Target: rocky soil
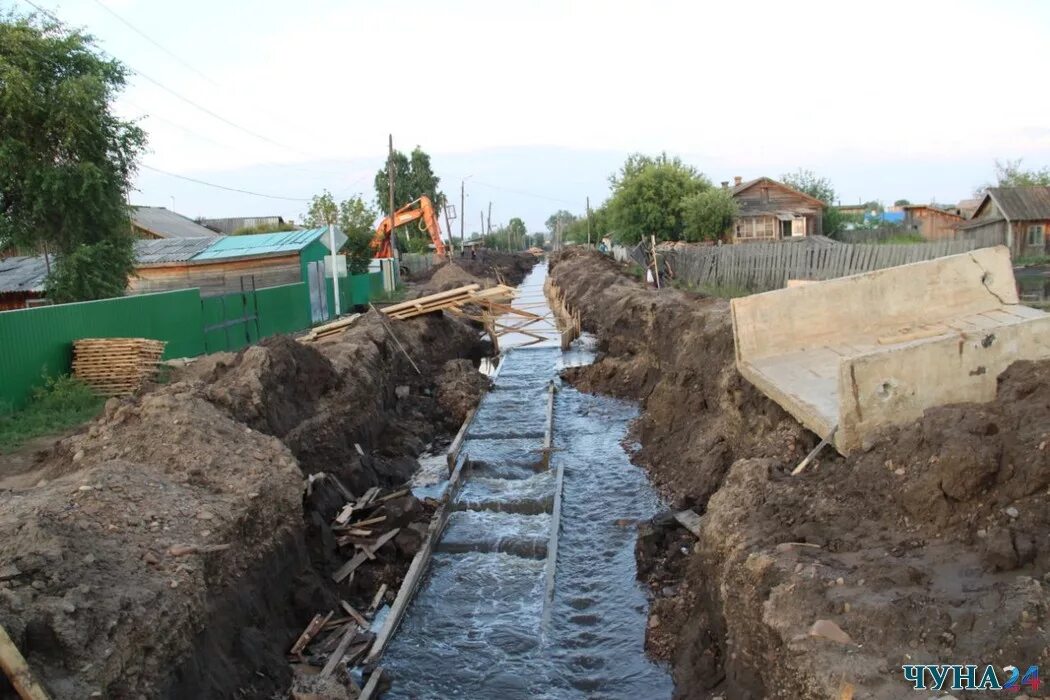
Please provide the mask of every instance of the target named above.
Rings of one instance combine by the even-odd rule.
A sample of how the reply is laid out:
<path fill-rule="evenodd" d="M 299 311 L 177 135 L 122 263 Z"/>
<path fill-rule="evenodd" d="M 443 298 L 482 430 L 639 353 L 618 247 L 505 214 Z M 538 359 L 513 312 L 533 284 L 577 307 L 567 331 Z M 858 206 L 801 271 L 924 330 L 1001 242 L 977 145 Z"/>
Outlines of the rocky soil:
<path fill-rule="evenodd" d="M 404 530 L 356 572 L 351 585 L 334 586 L 329 575 L 347 559 L 336 547 L 328 524 L 342 505 L 321 488 L 305 488 L 311 474 L 333 474 L 357 496 L 372 486 L 399 486 L 417 469 L 416 456 L 448 439 L 488 384 L 472 364 L 490 350 L 473 328 L 437 314 L 390 324 L 422 373 L 417 373 L 372 311 L 343 333 L 309 345 L 280 336 L 240 352 L 201 360 L 140 397 L 109 401 L 102 416 L 39 456 L 32 487 L 0 491 L 0 620 L 54 698 L 265 697 L 286 693 L 293 677 L 285 653 L 315 613 L 338 607 L 339 598 L 365 608 L 380 583 L 387 583 L 391 599 L 421 538 L 431 507 L 409 496 L 385 502 L 380 513 Z M 0 697 L 12 697 L 12 689 L 0 679 Z"/>
<path fill-rule="evenodd" d="M 728 303 L 674 290 L 649 291 L 609 260 L 589 251 L 569 250 L 554 261 L 551 276 L 582 315 L 583 327 L 599 337 L 599 362 L 565 373 L 579 388 L 640 400 L 644 410 L 634 429 L 642 447 L 634 456 L 678 509 L 691 508 L 702 516 L 699 540 L 667 514 L 641 527 L 637 548 L 639 573 L 654 595 L 647 643 L 652 654 L 671 663 L 680 698 L 902 698 L 916 693 L 902 678 L 902 663 L 961 663 L 1027 666 L 1050 663 L 1047 587 L 1050 583 L 1050 363 L 1017 363 L 1000 377 L 999 397 L 991 404 L 947 406 L 929 411 L 920 422 L 885 432 L 870 449 L 845 459 L 828 451 L 800 477 L 788 475 L 817 439 L 736 373 Z"/>

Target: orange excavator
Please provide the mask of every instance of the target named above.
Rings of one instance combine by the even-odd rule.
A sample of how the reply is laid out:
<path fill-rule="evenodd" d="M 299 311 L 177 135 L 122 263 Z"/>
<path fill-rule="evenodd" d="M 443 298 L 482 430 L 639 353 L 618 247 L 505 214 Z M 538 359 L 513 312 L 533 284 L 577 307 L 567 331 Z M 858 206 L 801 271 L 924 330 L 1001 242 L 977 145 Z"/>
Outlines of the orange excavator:
<path fill-rule="evenodd" d="M 429 234 L 439 257 L 443 257 L 447 255 L 446 247 L 442 239 L 439 222 L 433 204 L 429 198 L 425 196 L 421 197 L 395 211 L 393 217 L 385 217 L 377 228 L 371 246 L 375 253 L 375 258 L 392 258 L 393 254 L 391 239 L 394 228 L 415 221 L 420 220 L 420 230 L 426 230 Z"/>

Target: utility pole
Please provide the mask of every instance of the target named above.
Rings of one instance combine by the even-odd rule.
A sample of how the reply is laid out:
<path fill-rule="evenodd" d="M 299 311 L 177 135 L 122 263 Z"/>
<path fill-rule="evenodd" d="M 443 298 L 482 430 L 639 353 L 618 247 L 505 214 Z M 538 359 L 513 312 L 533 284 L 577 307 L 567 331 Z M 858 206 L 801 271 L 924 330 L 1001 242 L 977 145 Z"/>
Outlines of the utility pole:
<path fill-rule="evenodd" d="M 395 260 L 399 257 L 395 232 L 395 219 L 394 215 L 395 209 L 395 197 L 394 193 L 395 181 L 393 166 L 394 157 L 393 156 L 392 133 L 389 138 L 388 165 L 387 163 L 388 177 L 388 186 L 389 208 L 391 227 L 391 242 L 393 257 Z"/>
<path fill-rule="evenodd" d="M 491 226 L 491 215 L 492 203 L 491 200 L 488 204 L 488 213 L 486 233 L 490 235 L 492 231 Z"/>
<path fill-rule="evenodd" d="M 484 236 L 486 231 L 485 226 L 485 215 L 484 211 L 479 212 L 481 220 L 480 227 L 481 234 L 480 235 Z"/>
<path fill-rule="evenodd" d="M 587 225 L 587 242 L 589 246 L 591 243 L 591 211 L 589 203 L 589 195 L 586 199 Z"/>
<path fill-rule="evenodd" d="M 460 220 L 461 250 L 465 250 L 464 244 L 465 244 L 464 232 L 465 220 L 465 180 L 461 180 L 461 205 L 458 213 Z"/>

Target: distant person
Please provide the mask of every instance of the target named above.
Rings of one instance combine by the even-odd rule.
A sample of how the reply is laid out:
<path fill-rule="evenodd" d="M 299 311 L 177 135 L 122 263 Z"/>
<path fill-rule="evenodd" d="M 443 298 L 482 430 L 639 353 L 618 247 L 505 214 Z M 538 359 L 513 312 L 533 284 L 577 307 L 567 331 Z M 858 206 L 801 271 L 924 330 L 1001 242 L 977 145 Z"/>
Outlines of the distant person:
<path fill-rule="evenodd" d="M 603 254 L 607 253 L 607 247 L 604 242 L 605 241 L 603 241 L 599 243 L 598 248 L 599 252 L 603 253 Z"/>
<path fill-rule="evenodd" d="M 472 261 L 477 259 L 477 249 L 472 247 L 471 252 L 471 257 Z"/>

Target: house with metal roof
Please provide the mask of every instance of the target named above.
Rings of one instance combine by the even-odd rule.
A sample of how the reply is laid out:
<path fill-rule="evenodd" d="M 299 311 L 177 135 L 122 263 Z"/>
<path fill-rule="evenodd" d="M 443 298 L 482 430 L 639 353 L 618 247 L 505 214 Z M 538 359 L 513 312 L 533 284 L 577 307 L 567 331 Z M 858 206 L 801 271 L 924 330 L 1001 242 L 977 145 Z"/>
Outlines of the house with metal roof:
<path fill-rule="evenodd" d="M 1040 186 L 1025 187 L 993 187 L 986 191 L 972 218 L 960 226 L 960 231 L 969 236 L 998 240 L 1006 244 L 1014 257 L 1042 256 L 1047 253 L 1047 237 L 1050 230 L 1050 187 Z"/>
<path fill-rule="evenodd" d="M 33 299 L 41 299 L 45 297 L 45 283 L 49 268 L 48 261 L 42 256 L 14 256 L 0 259 L 0 311 L 25 308 Z"/>
<path fill-rule="evenodd" d="M 768 177 L 761 177 L 745 182 L 739 175 L 730 189 L 728 181 L 723 183 L 723 188 L 728 190 L 739 208 L 739 214 L 733 225 L 733 243 L 798 239 L 812 235 L 822 235 L 822 223 L 824 202 Z"/>
<path fill-rule="evenodd" d="M 135 273 L 129 281 L 128 293 L 137 294 L 198 287 L 202 297 L 302 282 L 307 283 L 314 320 L 327 318 L 334 303 L 331 288 L 325 278 L 325 258 L 330 255 L 328 228 L 323 227 L 288 232 L 163 241 L 139 241 L 136 245 L 137 262 Z M 346 243 L 346 236 L 337 228 L 334 232 L 336 252 Z"/>
<path fill-rule="evenodd" d="M 140 206 L 133 206 L 131 213 L 132 227 L 135 233 L 136 237 L 144 239 L 168 239 L 214 237 L 220 234 L 199 224 L 193 220 L 162 207 Z"/>

